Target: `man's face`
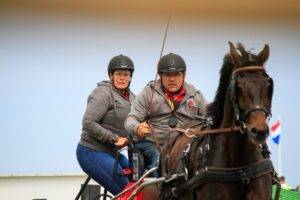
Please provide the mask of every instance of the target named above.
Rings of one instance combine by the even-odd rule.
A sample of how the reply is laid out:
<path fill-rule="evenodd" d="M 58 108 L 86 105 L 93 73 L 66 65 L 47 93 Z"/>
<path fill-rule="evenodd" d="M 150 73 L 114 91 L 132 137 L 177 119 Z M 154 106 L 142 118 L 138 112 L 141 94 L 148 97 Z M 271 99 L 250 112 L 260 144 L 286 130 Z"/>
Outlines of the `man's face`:
<path fill-rule="evenodd" d="M 181 88 L 183 83 L 185 79 L 185 73 L 183 72 L 172 72 L 170 73 L 162 73 L 161 76 L 161 80 L 163 88 L 169 92 L 174 93 L 176 93 Z"/>

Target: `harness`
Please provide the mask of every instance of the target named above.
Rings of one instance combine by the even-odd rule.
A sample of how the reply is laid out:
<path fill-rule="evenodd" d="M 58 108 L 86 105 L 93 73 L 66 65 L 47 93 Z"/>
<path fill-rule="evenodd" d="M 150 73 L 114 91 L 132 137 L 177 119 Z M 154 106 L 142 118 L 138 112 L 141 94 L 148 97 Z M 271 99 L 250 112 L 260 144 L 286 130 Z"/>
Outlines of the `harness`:
<path fill-rule="evenodd" d="M 271 116 L 271 109 L 273 90 L 273 81 L 271 77 L 270 78 L 266 72 L 265 73 L 265 68 L 261 66 L 250 66 L 252 67 L 239 68 L 234 71 L 232 75 L 231 80 L 229 87 L 230 91 L 230 96 L 234 112 L 234 114 L 236 121 L 240 123 L 241 125 L 245 127 L 245 120 L 247 116 L 251 113 L 255 111 L 263 111 L 269 119 Z M 269 98 L 270 98 L 269 105 L 266 107 L 262 105 L 254 105 L 244 112 L 242 114 L 236 100 L 236 89 L 235 91 L 236 85 L 236 80 L 237 74 L 245 71 L 260 71 L 264 72 L 265 76 L 267 76 L 270 81 L 271 85 L 271 90 Z"/>
<path fill-rule="evenodd" d="M 240 182 L 243 184 L 249 184 L 251 180 L 269 173 L 273 172 L 273 167 L 272 163 L 269 159 L 265 159 L 258 162 L 245 166 L 237 168 L 226 168 L 208 167 L 205 171 L 199 172 L 191 179 L 183 185 L 172 190 L 172 194 L 177 197 L 178 195 L 187 190 L 193 190 L 200 186 L 203 183 L 208 181 L 229 182 Z"/>
<path fill-rule="evenodd" d="M 270 153 L 267 148 L 266 144 L 259 146 L 259 149 L 265 158 L 263 159 L 251 164 L 239 167 L 222 167 L 208 166 L 210 147 L 210 134 L 233 133 L 241 133 L 241 127 L 234 127 L 234 128 L 210 130 L 196 131 L 193 129 L 181 129 L 179 128 L 175 129 L 179 134 L 177 135 L 172 143 L 172 147 L 181 134 L 187 134 L 191 137 L 191 133 L 195 133 L 191 142 L 187 144 L 181 155 L 182 165 L 179 166 L 177 171 L 179 172 L 177 176 L 172 176 L 172 178 L 166 180 L 165 187 L 169 185 L 170 192 L 165 194 L 164 199 L 168 198 L 175 199 L 183 193 L 190 190 L 192 193 L 193 199 L 196 199 L 195 190 L 196 188 L 201 186 L 204 182 L 211 181 L 229 183 L 239 182 L 245 185 L 249 184 L 253 180 L 264 175 L 271 173 L 273 178 L 273 183 L 277 184 L 276 196 L 275 200 L 279 198 L 280 190 L 281 189 L 276 172 L 275 171 L 272 162 L 269 158 Z M 203 145 L 199 148 L 201 156 L 198 159 L 198 166 L 202 170 L 199 170 L 193 175 L 191 170 L 189 161 L 191 151 L 198 146 L 199 142 L 203 142 Z M 184 179 L 184 183 L 177 187 L 171 187 L 172 183 L 177 180 Z M 209 137 L 200 137 L 205 135 Z"/>
<path fill-rule="evenodd" d="M 275 198 L 277 200 L 279 199 L 280 191 L 281 188 L 279 183 L 278 178 L 273 166 L 272 162 L 269 158 L 270 152 L 269 152 L 266 144 L 259 147 L 264 159 L 258 161 L 241 167 L 222 167 L 208 166 L 209 153 L 210 149 L 210 135 L 213 134 L 240 133 L 244 134 L 248 129 L 248 128 L 245 122 L 246 117 L 252 112 L 259 110 L 264 112 L 268 118 L 271 116 L 271 100 L 273 89 L 273 80 L 265 73 L 271 82 L 272 86 L 271 91 L 270 104 L 266 107 L 259 105 L 255 105 L 249 109 L 242 113 L 241 112 L 237 103 L 235 89 L 236 85 L 236 76 L 239 72 L 246 71 L 261 71 L 265 72 L 264 68 L 260 66 L 251 66 L 253 67 L 240 68 L 234 71 L 231 80 L 229 87 L 231 100 L 234 112 L 235 119 L 239 124 L 239 126 L 234 126 L 227 128 L 212 129 L 196 131 L 190 127 L 186 129 L 176 128 L 175 130 L 180 133 L 193 138 L 191 142 L 187 144 L 182 154 L 181 160 L 182 160 L 181 170 L 177 170 L 182 173 L 180 173 L 174 178 L 167 180 L 163 187 L 170 189 L 163 197 L 164 199 L 168 198 L 175 199 L 184 192 L 191 191 L 193 199 L 196 199 L 195 189 L 207 181 L 224 182 L 239 182 L 245 185 L 250 183 L 254 179 L 270 173 L 272 174 L 273 181 L 277 186 Z M 206 140 L 199 149 L 201 155 L 198 159 L 198 171 L 192 176 L 192 172 L 189 168 L 190 153 L 193 148 L 197 147 L 199 143 L 203 138 Z M 183 176 L 185 179 L 184 183 L 176 187 L 172 187 L 172 183 L 177 180 L 182 179 Z M 173 140 L 172 146 L 176 143 Z M 175 139 L 176 140 L 180 134 L 178 134 Z"/>

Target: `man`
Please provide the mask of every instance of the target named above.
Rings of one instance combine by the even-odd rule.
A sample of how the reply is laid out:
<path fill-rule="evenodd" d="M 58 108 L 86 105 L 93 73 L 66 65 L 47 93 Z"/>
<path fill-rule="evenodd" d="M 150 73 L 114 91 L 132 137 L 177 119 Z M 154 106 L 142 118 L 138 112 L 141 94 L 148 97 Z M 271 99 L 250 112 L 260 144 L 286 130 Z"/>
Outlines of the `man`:
<path fill-rule="evenodd" d="M 184 59 L 178 55 L 170 53 L 161 58 L 158 65 L 158 71 L 160 78 L 156 83 L 150 82 L 141 92 L 136 98 L 131 107 L 131 110 L 125 122 L 125 128 L 129 134 L 134 135 L 134 146 L 143 153 L 145 161 L 145 166 L 149 169 L 157 166 L 159 156 L 159 152 L 156 146 L 161 147 L 168 138 L 172 129 L 183 125 L 193 120 L 195 115 L 201 115 L 207 102 L 201 92 L 195 89 L 192 85 L 185 82 L 186 72 L 186 65 Z M 154 176 L 158 176 L 155 173 Z M 153 94 L 153 99 L 151 99 Z"/>

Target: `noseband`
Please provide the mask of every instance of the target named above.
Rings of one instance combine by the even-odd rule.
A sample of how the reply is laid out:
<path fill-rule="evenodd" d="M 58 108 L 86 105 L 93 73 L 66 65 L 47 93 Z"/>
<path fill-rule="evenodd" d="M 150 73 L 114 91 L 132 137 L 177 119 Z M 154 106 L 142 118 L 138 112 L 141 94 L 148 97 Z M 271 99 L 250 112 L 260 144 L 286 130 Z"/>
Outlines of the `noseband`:
<path fill-rule="evenodd" d="M 265 68 L 261 66 L 251 66 L 249 67 L 239 68 L 233 71 L 229 88 L 230 90 L 230 95 L 236 121 L 237 121 L 241 124 L 243 128 L 246 128 L 246 124 L 245 120 L 249 114 L 255 111 L 261 111 L 265 113 L 268 119 L 271 117 L 271 106 L 272 100 L 273 86 L 273 82 L 272 78 L 270 78 L 266 72 Z M 258 104 L 253 106 L 242 113 L 239 106 L 238 105 L 236 97 L 237 97 L 236 92 L 236 78 L 238 73 L 243 72 L 248 72 L 251 71 L 263 71 L 270 81 L 271 83 L 271 92 L 269 104 L 267 108 L 263 105 L 258 105 Z"/>

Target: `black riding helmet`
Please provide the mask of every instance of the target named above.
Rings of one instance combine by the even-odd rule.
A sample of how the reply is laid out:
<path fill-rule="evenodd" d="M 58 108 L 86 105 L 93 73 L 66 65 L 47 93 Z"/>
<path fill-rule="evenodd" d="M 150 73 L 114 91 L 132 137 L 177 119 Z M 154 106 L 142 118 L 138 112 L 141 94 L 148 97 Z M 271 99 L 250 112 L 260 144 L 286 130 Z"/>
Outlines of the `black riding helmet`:
<path fill-rule="evenodd" d="M 134 71 L 134 65 L 132 60 L 127 56 L 120 54 L 120 55 L 113 57 L 110 61 L 108 67 L 108 75 L 113 74 L 115 70 L 120 70 L 118 69 L 125 70 L 130 70 L 132 77 L 132 75 Z"/>
<path fill-rule="evenodd" d="M 165 55 L 159 60 L 158 67 L 158 72 L 159 74 L 163 73 L 174 72 L 185 72 L 186 70 L 186 66 L 185 62 L 182 57 L 176 54 L 170 53 L 166 55 Z"/>

